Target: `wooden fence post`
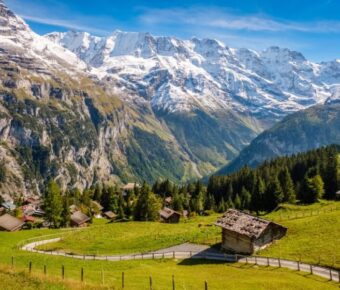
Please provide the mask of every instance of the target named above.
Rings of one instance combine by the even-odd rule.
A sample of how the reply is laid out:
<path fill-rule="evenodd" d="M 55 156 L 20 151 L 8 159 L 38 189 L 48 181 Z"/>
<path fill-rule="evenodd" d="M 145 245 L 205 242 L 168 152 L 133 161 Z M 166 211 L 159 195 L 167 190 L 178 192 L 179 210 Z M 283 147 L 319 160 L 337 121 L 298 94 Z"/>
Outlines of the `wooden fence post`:
<path fill-rule="evenodd" d="M 175 290 L 175 278 L 173 274 L 172 277 L 172 289 Z"/>
<path fill-rule="evenodd" d="M 150 290 L 152 290 L 153 286 L 153 285 L 152 281 L 153 283 L 152 278 L 150 275 L 149 280 L 149 282 Z"/>
<path fill-rule="evenodd" d="M 62 277 L 63 281 L 65 277 L 65 268 L 63 264 L 61 270 Z"/>
<path fill-rule="evenodd" d="M 255 265 L 257 265 L 257 256 L 255 256 Z"/>
<path fill-rule="evenodd" d="M 101 270 L 101 275 L 102 285 L 106 284 L 105 283 L 104 278 L 104 272 L 102 268 Z"/>
<path fill-rule="evenodd" d="M 175 251 L 173 251 L 173 259 L 175 259 Z"/>
<path fill-rule="evenodd" d="M 271 266 L 270 265 L 269 257 L 267 257 L 267 267 Z"/>
<path fill-rule="evenodd" d="M 32 263 L 30 260 L 29 265 L 29 274 L 31 274 L 32 270 Z"/>
<path fill-rule="evenodd" d="M 300 261 L 299 259 L 297 263 L 298 269 L 299 272 L 300 270 Z"/>
<path fill-rule="evenodd" d="M 206 280 L 205 283 L 205 290 L 208 290 L 208 284 Z"/>
<path fill-rule="evenodd" d="M 278 262 L 280 269 L 281 267 L 281 258 L 278 258 Z"/>
<path fill-rule="evenodd" d="M 81 282 L 84 282 L 84 268 L 81 268 Z"/>
<path fill-rule="evenodd" d="M 334 280 L 333 279 L 332 273 L 332 269 L 329 269 L 330 281 Z"/>
<path fill-rule="evenodd" d="M 14 266 L 14 257 L 12 255 L 11 260 L 11 265 L 13 269 Z"/>
<path fill-rule="evenodd" d="M 44 275 L 47 275 L 47 267 L 48 266 L 44 265 Z"/>
<path fill-rule="evenodd" d="M 338 271 L 338 281 L 340 284 L 340 271 Z"/>
<path fill-rule="evenodd" d="M 313 267 L 310 263 L 310 274 L 313 274 Z"/>
<path fill-rule="evenodd" d="M 126 273 L 122 272 L 122 286 L 123 290 L 125 286 L 125 274 Z"/>

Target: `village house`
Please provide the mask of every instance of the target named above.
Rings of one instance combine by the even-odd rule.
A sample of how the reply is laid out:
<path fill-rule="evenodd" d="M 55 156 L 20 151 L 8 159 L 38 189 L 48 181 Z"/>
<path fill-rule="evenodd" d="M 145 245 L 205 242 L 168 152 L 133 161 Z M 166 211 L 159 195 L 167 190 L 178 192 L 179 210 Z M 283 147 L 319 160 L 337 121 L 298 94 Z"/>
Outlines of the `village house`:
<path fill-rule="evenodd" d="M 71 225 L 75 227 L 86 227 L 88 222 L 90 221 L 90 218 L 86 215 L 80 211 L 77 211 L 72 214 L 70 220 L 71 218 Z"/>
<path fill-rule="evenodd" d="M 0 217 L 0 230 L 3 231 L 13 232 L 21 229 L 25 223 L 22 221 L 8 214 L 4 214 L 4 215 Z"/>
<path fill-rule="evenodd" d="M 134 188 L 139 188 L 141 187 L 140 184 L 136 183 L 127 183 L 127 184 L 121 187 L 121 191 L 122 189 L 123 193 L 127 194 L 130 191 L 134 190 Z"/>
<path fill-rule="evenodd" d="M 336 195 L 336 199 L 339 200 L 340 200 L 340 190 L 338 191 L 337 191 L 335 195 Z"/>
<path fill-rule="evenodd" d="M 13 201 L 6 201 L 2 203 L 2 207 L 3 207 L 8 211 L 12 211 L 16 209 L 16 206 Z"/>
<path fill-rule="evenodd" d="M 166 207 L 170 206 L 172 203 L 172 198 L 173 197 L 169 196 L 164 199 L 164 203 Z"/>
<path fill-rule="evenodd" d="M 217 220 L 216 225 L 222 228 L 222 249 L 229 252 L 244 254 L 252 254 L 259 250 L 264 248 L 271 244 L 274 241 L 282 238 L 286 234 L 287 228 L 273 222 L 233 209 L 229 209 L 222 217 Z"/>
<path fill-rule="evenodd" d="M 103 215 L 104 217 L 108 219 L 113 221 L 114 220 L 115 220 L 117 216 L 114 212 L 110 211 L 106 211 L 108 212 L 104 212 Z"/>
<path fill-rule="evenodd" d="M 166 223 L 179 223 L 181 216 L 182 215 L 178 212 L 166 207 L 163 208 L 163 209 L 159 211 L 161 221 L 165 222 Z"/>

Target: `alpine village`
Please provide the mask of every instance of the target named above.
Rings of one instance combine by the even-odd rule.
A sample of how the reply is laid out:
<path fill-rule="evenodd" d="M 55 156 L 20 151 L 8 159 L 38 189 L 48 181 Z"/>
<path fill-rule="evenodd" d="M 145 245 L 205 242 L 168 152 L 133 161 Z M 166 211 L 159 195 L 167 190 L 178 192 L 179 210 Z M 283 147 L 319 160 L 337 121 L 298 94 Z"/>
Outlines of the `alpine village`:
<path fill-rule="evenodd" d="M 324 55 L 315 55 L 301 44 L 309 59 L 299 52 L 289 48 L 253 46 L 256 33 L 276 43 L 268 34 L 292 37 L 289 33 L 299 35 L 301 43 L 313 33 L 337 36 L 340 20 L 333 20 L 333 28 L 326 28 L 332 21 L 289 22 L 279 17 L 272 19 L 270 13 L 251 14 L 254 5 L 222 1 L 212 7 L 197 0 L 160 4 L 134 0 L 128 3 L 89 2 L 0 0 L 0 289 L 144 289 L 155 290 L 202 289 L 207 290 L 340 289 L 340 61 L 317 60 L 332 54 L 326 46 Z M 125 27 L 140 31 L 147 29 L 152 32 L 104 32 L 103 23 Z M 300 8 L 302 3 L 279 3 L 269 0 L 284 15 L 290 4 Z M 319 13 L 340 12 L 340 6 L 332 0 Z M 240 33 L 232 38 L 224 37 L 221 28 Z M 197 32 L 200 37 L 185 37 L 184 29 Z M 311 13 L 320 9 L 310 3 Z M 94 20 L 83 23 L 86 15 Z M 267 11 L 268 2 L 260 10 Z M 299 9 L 300 16 L 308 13 Z M 154 36 L 160 34 L 177 36 Z"/>

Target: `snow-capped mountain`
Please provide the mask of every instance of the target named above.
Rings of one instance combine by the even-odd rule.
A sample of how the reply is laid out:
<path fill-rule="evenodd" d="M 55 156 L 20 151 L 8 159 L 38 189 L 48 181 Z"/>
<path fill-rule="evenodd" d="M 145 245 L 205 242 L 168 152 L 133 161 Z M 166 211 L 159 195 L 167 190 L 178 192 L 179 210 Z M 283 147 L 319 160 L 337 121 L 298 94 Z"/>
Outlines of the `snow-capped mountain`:
<path fill-rule="evenodd" d="M 34 58 L 36 64 L 40 63 L 51 68 L 60 68 L 65 67 L 71 71 L 78 70 L 85 70 L 88 66 L 73 53 L 66 49 L 33 32 L 23 20 L 6 7 L 3 1 L 0 1 L 0 36 L 2 53 L 11 52 L 12 55 L 21 56 L 28 58 Z"/>
<path fill-rule="evenodd" d="M 147 33 L 115 32 L 110 37 L 98 37 L 79 32 L 53 33 L 43 37 L 35 34 L 25 22 L 6 7 L 0 0 L 0 160 L 4 160 L 7 182 L 0 185 L 1 192 L 38 192 L 48 178 L 55 178 L 66 187 L 76 186 L 82 188 L 98 181 L 105 182 L 154 180 L 160 177 L 180 181 L 201 177 L 215 171 L 232 159 L 262 131 L 287 114 L 323 101 L 333 102 L 339 94 L 340 65 L 338 61 L 316 64 L 305 59 L 301 54 L 285 49 L 273 47 L 263 52 L 229 48 L 219 41 L 207 39 L 182 40 L 171 37 L 155 37 Z"/>
<path fill-rule="evenodd" d="M 271 47 L 262 52 L 258 52 L 246 49 L 233 49 L 216 40 L 208 39 L 201 39 L 182 40 L 171 37 L 155 37 L 147 33 L 124 32 L 116 31 L 109 37 L 96 37 L 84 32 L 76 32 L 72 31 L 64 33 L 51 33 L 45 37 L 75 53 L 84 61 L 92 67 L 92 72 L 101 78 L 112 77 L 126 88 L 134 89 L 136 93 L 150 101 L 154 109 L 168 112 L 189 111 L 199 108 L 208 111 L 214 111 L 230 109 L 239 112 L 246 112 L 262 118 L 268 117 L 278 119 L 287 114 L 323 102 L 332 95 L 332 88 L 340 84 L 340 68 L 339 61 L 328 62 L 318 64 L 307 60 L 301 53 L 277 47 Z"/>

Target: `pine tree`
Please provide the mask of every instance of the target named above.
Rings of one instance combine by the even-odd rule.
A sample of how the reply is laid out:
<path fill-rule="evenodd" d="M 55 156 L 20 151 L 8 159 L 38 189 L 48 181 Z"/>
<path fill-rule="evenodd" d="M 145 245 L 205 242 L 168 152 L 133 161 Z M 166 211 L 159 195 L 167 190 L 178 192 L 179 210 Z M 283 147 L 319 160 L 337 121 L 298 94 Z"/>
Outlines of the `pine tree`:
<path fill-rule="evenodd" d="M 244 187 L 242 187 L 241 194 L 241 205 L 242 209 L 249 209 L 250 207 L 251 199 L 251 195 L 249 191 Z"/>
<path fill-rule="evenodd" d="M 134 212 L 134 219 L 140 221 L 155 221 L 159 219 L 159 209 L 160 211 L 162 205 L 160 200 L 151 190 L 149 186 L 148 186 L 145 182 L 140 190 L 140 193 L 137 200 L 136 206 Z"/>
<path fill-rule="evenodd" d="M 325 198 L 329 199 L 333 199 L 335 198 L 335 194 L 339 188 L 338 187 L 339 183 L 338 178 L 339 178 L 337 154 L 333 152 L 327 156 L 327 162 L 326 171 L 324 175 L 325 187 Z"/>
<path fill-rule="evenodd" d="M 45 206 L 46 219 L 54 228 L 58 228 L 61 226 L 62 220 L 63 205 L 62 200 L 61 192 L 59 187 L 55 181 L 50 181 L 46 189 L 45 194 L 44 206 Z"/>
<path fill-rule="evenodd" d="M 287 167 L 286 166 L 282 172 L 281 172 L 280 176 L 280 180 L 281 186 L 283 193 L 283 202 L 294 203 L 295 203 L 296 199 L 296 194 L 294 189 L 294 185 L 290 175 L 289 171 Z"/>
<path fill-rule="evenodd" d="M 64 227 L 69 227 L 71 222 L 71 218 L 70 207 L 69 198 L 66 194 L 63 198 L 63 202 L 62 219 L 61 226 Z"/>

